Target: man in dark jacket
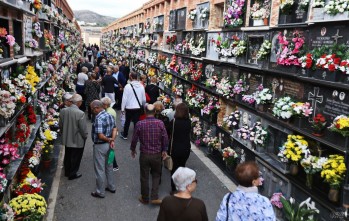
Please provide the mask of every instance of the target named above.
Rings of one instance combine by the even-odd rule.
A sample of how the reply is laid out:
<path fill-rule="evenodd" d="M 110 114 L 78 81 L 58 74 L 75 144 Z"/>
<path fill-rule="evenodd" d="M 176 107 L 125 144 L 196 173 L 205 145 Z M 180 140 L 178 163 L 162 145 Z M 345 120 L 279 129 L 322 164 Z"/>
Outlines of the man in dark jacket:
<path fill-rule="evenodd" d="M 119 70 L 119 65 L 118 67 L 117 65 L 113 67 L 113 74 L 112 76 L 120 83 L 114 85 L 115 95 L 115 102 L 116 102 L 114 106 L 113 107 L 114 109 L 119 110 L 121 109 L 121 105 L 122 101 L 123 90 L 126 84 L 126 80 L 124 76 Z"/>
<path fill-rule="evenodd" d="M 111 104 L 114 105 L 115 103 L 115 97 L 114 88 L 114 84 L 117 84 L 118 86 L 119 82 L 112 76 L 112 69 L 113 68 L 109 67 L 107 69 L 106 75 L 103 77 L 101 85 L 105 88 L 104 89 L 105 97 L 109 97 L 110 98 L 112 102 Z"/>
<path fill-rule="evenodd" d="M 80 66 L 83 67 L 87 67 L 88 68 L 88 72 L 92 72 L 93 68 L 93 65 L 90 63 L 88 58 L 85 58 L 85 62 Z"/>
<path fill-rule="evenodd" d="M 149 103 L 152 104 L 157 101 L 157 99 L 160 95 L 159 89 L 157 85 L 156 86 L 157 82 L 157 79 L 154 75 L 151 79 L 151 83 L 149 84 L 145 87 L 145 91 L 148 95 L 150 98 L 150 99 Z"/>

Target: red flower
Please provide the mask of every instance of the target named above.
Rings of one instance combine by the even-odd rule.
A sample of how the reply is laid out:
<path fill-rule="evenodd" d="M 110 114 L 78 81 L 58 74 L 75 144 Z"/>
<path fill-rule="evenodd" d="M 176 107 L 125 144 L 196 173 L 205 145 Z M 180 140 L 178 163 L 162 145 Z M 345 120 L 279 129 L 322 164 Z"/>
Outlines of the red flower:
<path fill-rule="evenodd" d="M 329 64 L 328 67 L 329 71 L 334 72 L 336 68 L 335 64 Z"/>

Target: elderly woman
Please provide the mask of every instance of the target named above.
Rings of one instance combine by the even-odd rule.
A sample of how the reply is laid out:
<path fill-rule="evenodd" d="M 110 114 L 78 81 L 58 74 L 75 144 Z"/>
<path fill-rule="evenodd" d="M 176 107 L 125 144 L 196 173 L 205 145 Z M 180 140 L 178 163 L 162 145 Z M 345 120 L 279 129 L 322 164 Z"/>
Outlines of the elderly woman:
<path fill-rule="evenodd" d="M 256 163 L 252 161 L 248 162 L 245 162 L 238 165 L 235 171 L 235 176 L 237 181 L 239 185 L 235 191 L 231 193 L 226 194 L 223 199 L 221 203 L 220 208 L 217 213 L 216 221 L 246 221 L 253 220 L 274 221 L 276 220 L 272 206 L 269 199 L 259 194 L 257 186 L 260 184 L 260 180 L 259 169 Z"/>
<path fill-rule="evenodd" d="M 84 93 L 86 97 L 86 105 L 88 108 L 88 118 L 90 121 L 94 117 L 91 109 L 90 104 L 93 100 L 97 100 L 99 99 L 100 89 L 100 82 L 96 80 L 96 74 L 94 73 L 92 73 L 87 81 L 85 82 L 85 86 Z"/>
<path fill-rule="evenodd" d="M 197 184 L 196 174 L 194 170 L 184 167 L 179 167 L 173 175 L 172 178 L 177 188 L 178 192 L 172 196 L 168 196 L 163 199 L 158 216 L 157 221 L 207 221 L 208 218 L 205 205 L 203 201 L 199 199 L 192 197 L 192 193 L 195 191 Z"/>

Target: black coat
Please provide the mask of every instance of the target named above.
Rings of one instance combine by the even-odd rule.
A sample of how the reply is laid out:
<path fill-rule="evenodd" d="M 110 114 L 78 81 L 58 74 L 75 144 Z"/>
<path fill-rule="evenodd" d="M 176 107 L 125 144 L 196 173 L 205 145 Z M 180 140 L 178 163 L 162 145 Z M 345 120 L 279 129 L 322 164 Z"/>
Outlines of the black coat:
<path fill-rule="evenodd" d="M 157 86 L 153 84 L 150 84 L 145 87 L 145 91 L 148 95 L 150 98 L 150 99 L 149 103 L 152 104 L 157 101 L 157 99 L 160 95 L 159 89 L 158 86 Z"/>
<path fill-rule="evenodd" d="M 169 127 L 170 132 L 169 133 L 171 137 L 168 150 L 170 153 L 171 143 L 172 141 L 172 152 L 171 156 L 176 157 L 182 157 L 189 156 L 191 147 L 190 139 L 191 129 L 191 123 L 190 119 L 175 119 L 175 121 L 173 137 L 172 136 L 173 120 L 170 122 Z"/>

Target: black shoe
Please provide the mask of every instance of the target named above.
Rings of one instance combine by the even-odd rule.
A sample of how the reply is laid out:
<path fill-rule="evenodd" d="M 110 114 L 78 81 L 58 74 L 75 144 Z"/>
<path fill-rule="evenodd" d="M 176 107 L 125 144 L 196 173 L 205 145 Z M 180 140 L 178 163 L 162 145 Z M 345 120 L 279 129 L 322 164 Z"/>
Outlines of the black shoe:
<path fill-rule="evenodd" d="M 98 198 L 104 198 L 104 196 L 100 195 L 96 192 L 91 192 L 91 196 Z"/>
<path fill-rule="evenodd" d="M 120 132 L 120 137 L 125 140 L 127 140 L 127 136 L 124 136 L 124 135 L 123 131 L 121 134 Z"/>
<path fill-rule="evenodd" d="M 111 193 L 115 193 L 116 191 L 117 190 L 112 190 L 107 187 L 106 189 L 105 187 L 105 190 L 111 192 Z"/>
<path fill-rule="evenodd" d="M 83 175 L 80 173 L 76 173 L 75 175 L 71 176 L 70 175 L 68 179 L 71 180 L 77 179 L 81 177 Z"/>

